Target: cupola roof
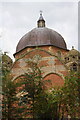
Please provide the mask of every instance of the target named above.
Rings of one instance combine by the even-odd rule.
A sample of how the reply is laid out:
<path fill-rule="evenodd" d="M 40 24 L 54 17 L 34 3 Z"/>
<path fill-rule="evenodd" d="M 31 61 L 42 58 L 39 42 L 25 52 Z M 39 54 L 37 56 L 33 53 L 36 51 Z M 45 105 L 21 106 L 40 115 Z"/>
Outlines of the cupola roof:
<path fill-rule="evenodd" d="M 64 49 L 68 50 L 67 49 L 67 48 L 64 38 L 57 32 L 53 30 L 46 27 L 45 26 L 45 20 L 43 19 L 42 12 L 40 14 L 39 20 L 37 22 L 37 26 L 38 24 L 37 28 L 32 29 L 32 30 L 24 35 L 20 40 L 16 48 L 16 53 L 19 52 L 27 47 L 31 47 L 42 46 L 53 46 L 58 47 Z"/>

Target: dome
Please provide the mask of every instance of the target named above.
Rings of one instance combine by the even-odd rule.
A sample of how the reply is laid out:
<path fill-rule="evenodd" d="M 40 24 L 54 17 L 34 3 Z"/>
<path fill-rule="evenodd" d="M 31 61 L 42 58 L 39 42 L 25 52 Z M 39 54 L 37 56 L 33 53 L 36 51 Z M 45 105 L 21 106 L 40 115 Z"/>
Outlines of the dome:
<path fill-rule="evenodd" d="M 33 29 L 22 37 L 19 42 L 16 48 L 16 53 L 22 50 L 27 47 L 30 47 L 43 46 L 49 45 L 58 47 L 63 49 L 67 49 L 66 44 L 63 38 L 60 34 L 53 30 L 46 27 L 45 26 L 45 20 L 43 18 L 42 13 L 40 13 L 40 17 L 38 21 L 37 20 L 37 25 L 38 27 Z"/>
<path fill-rule="evenodd" d="M 19 42 L 16 49 L 16 52 L 18 52 L 27 47 L 39 46 L 50 45 L 65 49 L 67 49 L 66 44 L 62 36 L 58 33 L 57 32 L 45 27 L 41 27 L 39 28 L 35 28 L 28 33 L 23 36 Z"/>

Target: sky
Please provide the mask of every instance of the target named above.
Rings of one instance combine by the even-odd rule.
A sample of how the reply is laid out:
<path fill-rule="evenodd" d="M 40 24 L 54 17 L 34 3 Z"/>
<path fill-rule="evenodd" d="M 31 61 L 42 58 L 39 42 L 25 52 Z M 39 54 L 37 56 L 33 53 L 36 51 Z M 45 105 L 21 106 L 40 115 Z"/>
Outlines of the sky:
<path fill-rule="evenodd" d="M 11 58 L 13 58 L 13 54 L 16 52 L 16 47 L 19 41 L 22 37 L 23 36 L 31 30 L 36 27 L 37 27 L 37 21 L 39 18 L 39 11 L 42 10 L 43 12 L 43 16 L 44 18 L 46 23 L 46 27 L 47 27 L 56 31 L 61 34 L 65 41 L 67 45 L 67 48 L 70 49 L 74 46 L 74 48 L 78 50 L 78 2 L 58 2 L 26 2 L 23 0 L 24 2 L 5 2 L 0 2 L 0 49 L 4 52 L 6 51 Z"/>

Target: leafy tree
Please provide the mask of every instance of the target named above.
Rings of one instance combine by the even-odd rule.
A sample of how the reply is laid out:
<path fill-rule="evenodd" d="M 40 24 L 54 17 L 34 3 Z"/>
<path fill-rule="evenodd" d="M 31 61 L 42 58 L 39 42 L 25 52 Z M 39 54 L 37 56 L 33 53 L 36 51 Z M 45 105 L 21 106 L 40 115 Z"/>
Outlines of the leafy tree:
<path fill-rule="evenodd" d="M 52 99 L 52 103 L 55 102 L 53 103 L 57 103 L 56 109 L 57 109 L 56 113 L 61 113 L 56 115 L 57 117 L 57 115 L 61 118 L 69 117 L 68 116 L 69 114 L 71 118 L 79 118 L 80 114 L 79 112 L 80 110 L 80 73 L 70 72 L 65 78 L 65 82 L 63 87 L 57 89 L 55 88 L 52 90 L 50 94 L 51 94 L 50 100 L 51 99 Z"/>
<path fill-rule="evenodd" d="M 65 77 L 65 81 L 64 86 L 57 88 L 53 87 L 50 91 L 46 92 L 48 93 L 47 96 L 48 94 L 47 100 L 48 98 L 48 106 L 51 110 L 52 116 L 53 119 L 58 118 L 58 119 L 60 118 L 64 119 L 62 118 L 68 117 L 69 114 L 71 118 L 79 118 L 80 114 L 79 112 L 80 110 L 80 73 L 78 72 L 71 72 Z"/>
<path fill-rule="evenodd" d="M 16 95 L 16 85 L 12 80 L 11 82 L 12 78 L 8 73 L 7 75 L 3 76 L 2 82 L 3 81 L 4 81 L 2 85 L 2 97 L 3 95 L 2 100 L 2 117 L 9 120 L 10 119 L 15 117 L 14 113 L 15 114 L 16 113 L 15 110 L 16 110 L 14 106 L 13 106 L 15 101 L 17 100 Z"/>
<path fill-rule="evenodd" d="M 48 91 L 47 92 L 48 98 L 47 96 L 48 102 L 49 111 L 50 109 L 51 113 L 48 114 L 51 114 L 51 118 L 54 119 L 59 119 L 60 117 L 60 111 L 61 113 L 60 109 L 61 111 L 62 97 L 62 93 L 61 88 L 56 88 L 55 86 Z"/>
<path fill-rule="evenodd" d="M 4 118 L 6 120 L 6 119 L 11 120 L 11 118 L 13 118 L 17 116 L 16 112 L 17 110 L 15 106 L 15 102 L 17 101 L 16 92 L 16 88 L 18 85 L 13 82 L 15 81 L 12 81 L 12 77 L 10 73 L 10 66 L 9 62 L 11 62 L 12 65 L 12 60 L 10 59 L 11 58 L 6 55 L 7 54 L 2 54 L 1 65 L 2 63 L 2 75 L 1 73 L 2 83 L 1 85 L 2 89 L 1 93 L 2 99 L 2 118 Z"/>
<path fill-rule="evenodd" d="M 10 74 L 10 70 L 5 67 L 2 68 L 2 82 L 3 80 L 2 89 L 3 87 L 2 91 L 3 99 L 2 103 L 3 110 L 2 108 L 3 117 L 10 119 L 12 118 L 16 118 L 20 119 L 25 118 L 30 118 L 44 120 L 64 118 L 66 116 L 70 115 L 72 119 L 73 118 L 79 118 L 80 114 L 79 115 L 80 107 L 80 73 L 74 73 L 72 72 L 65 77 L 65 81 L 64 86 L 59 88 L 55 88 L 55 87 L 50 90 L 45 90 L 45 84 L 46 84 L 43 80 L 42 73 L 40 67 L 38 66 L 38 62 L 31 60 L 30 60 L 26 63 L 29 68 L 27 72 L 26 70 L 26 73 L 20 76 L 20 83 L 15 83 L 17 82 L 12 81 L 12 78 Z M 18 88 L 19 86 L 19 90 Z M 18 101 L 19 99 L 19 103 Z"/>
<path fill-rule="evenodd" d="M 45 120 L 49 119 L 48 120 L 52 118 L 51 111 L 53 109 L 49 108 L 52 106 L 49 105 L 48 96 L 44 89 L 45 83 L 44 83 L 41 71 L 37 63 L 31 60 L 30 62 L 30 59 L 27 63 L 27 64 L 29 67 L 29 71 L 22 76 L 24 77 L 20 79 L 23 79 L 20 81 L 24 81 L 21 83 L 24 85 L 22 89 L 19 92 L 21 93 L 23 91 L 26 93 L 21 97 L 20 98 L 20 106 L 23 106 L 20 108 L 24 110 L 25 109 L 26 113 L 25 111 L 23 117 L 24 115 L 26 116 L 30 115 L 34 120 L 34 118 L 37 119 L 43 120 L 47 119 Z M 26 104 L 26 109 L 25 107 Z"/>
<path fill-rule="evenodd" d="M 70 118 L 74 118 L 79 117 L 80 101 L 80 73 L 79 72 L 75 73 L 77 72 L 71 72 L 67 77 L 66 75 L 65 82 L 64 86 L 62 90 L 63 90 L 63 100 L 64 108 L 67 113 L 68 114 L 72 117 Z"/>

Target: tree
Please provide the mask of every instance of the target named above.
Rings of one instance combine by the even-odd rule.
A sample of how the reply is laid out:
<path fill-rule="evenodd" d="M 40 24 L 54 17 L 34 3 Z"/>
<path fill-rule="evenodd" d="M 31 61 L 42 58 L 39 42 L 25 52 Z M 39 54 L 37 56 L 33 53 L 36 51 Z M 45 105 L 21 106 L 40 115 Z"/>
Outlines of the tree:
<path fill-rule="evenodd" d="M 64 86 L 58 89 L 53 89 L 51 93 L 53 98 L 53 99 L 52 101 L 57 103 L 57 113 L 60 113 L 59 117 L 62 118 L 64 118 L 70 116 L 72 118 L 79 118 L 80 114 L 79 112 L 80 110 L 80 73 L 78 72 L 79 73 L 74 72 L 70 72 L 65 78 L 65 81 Z"/>
<path fill-rule="evenodd" d="M 52 108 L 52 115 L 53 115 L 52 117 L 53 119 L 58 118 L 58 119 L 61 118 L 61 119 L 65 118 L 69 116 L 72 118 L 77 119 L 75 118 L 80 118 L 80 112 L 79 114 L 80 108 L 80 73 L 78 72 L 71 72 L 65 77 L 65 81 L 64 86 L 57 88 L 53 87 L 50 91 L 50 93 L 48 90 L 48 98 L 47 96 L 48 101 L 48 105 L 52 106 L 48 108 Z"/>
<path fill-rule="evenodd" d="M 2 97 L 3 95 L 2 100 L 2 118 L 4 118 L 10 120 L 12 120 L 10 119 L 15 117 L 14 113 L 15 115 L 16 111 L 15 113 L 16 109 L 14 106 L 13 107 L 15 101 L 17 100 L 16 95 L 16 85 L 12 80 L 11 82 L 12 78 L 9 74 L 5 74 L 7 75 L 3 76 L 2 83 L 3 81 L 2 88 Z"/>
<path fill-rule="evenodd" d="M 69 114 L 71 117 L 72 118 L 79 118 L 80 114 L 79 115 L 80 105 L 80 73 L 72 72 L 65 77 L 65 81 L 64 86 L 59 88 L 55 88 L 55 86 L 50 90 L 46 90 L 44 89 L 47 81 L 45 83 L 42 76 L 42 72 L 39 66 L 38 67 L 38 62 L 34 61 L 33 62 L 33 59 L 28 61 L 26 63 L 29 68 L 25 73 L 18 78 L 20 82 L 21 83 L 16 83 L 16 79 L 15 81 L 12 81 L 12 77 L 10 74 L 10 70 L 5 67 L 2 68 L 2 83 L 3 81 L 2 88 L 2 96 L 3 94 L 2 109 L 3 117 L 6 119 L 18 118 L 19 119 L 30 118 L 44 120 L 46 119 L 47 120 L 63 118 L 67 117 Z"/>
<path fill-rule="evenodd" d="M 17 116 L 16 112 L 17 110 L 14 105 L 17 100 L 16 93 L 16 88 L 18 85 L 13 82 L 15 81 L 12 81 L 12 77 L 10 73 L 10 68 L 11 66 L 10 65 L 12 64 L 12 60 L 10 59 L 11 58 L 6 55 L 6 54 L 2 54 L 2 58 L 0 64 L 2 64 L 2 73 L 1 71 L 2 75 L 1 73 L 2 84 L 1 85 L 2 89 L 1 93 L 2 99 L 2 118 L 6 120 L 6 119 L 11 120 L 11 118 L 13 118 Z"/>
<path fill-rule="evenodd" d="M 25 116 L 25 117 L 30 115 L 30 117 L 32 117 L 34 119 L 47 120 L 48 118 L 48 120 L 52 118 L 51 113 L 50 107 L 52 107 L 49 104 L 48 100 L 48 96 L 44 89 L 45 83 L 44 83 L 41 71 L 38 65 L 39 64 L 31 60 L 30 62 L 30 59 L 27 63 L 28 67 L 29 67 L 29 71 L 26 72 L 21 79 L 23 79 L 20 81 L 24 81 L 21 83 L 24 85 L 20 91 L 18 92 L 22 93 L 22 91 L 24 91 L 23 93 L 26 93 L 21 96 L 23 97 L 20 97 L 20 106 L 22 106 L 21 109 L 23 109 L 25 111 L 27 112 L 24 112 L 23 116 Z M 26 104 L 26 109 L 25 107 Z"/>
<path fill-rule="evenodd" d="M 48 102 L 48 106 L 51 112 L 52 113 L 48 113 L 51 114 L 52 117 L 51 118 L 55 120 L 56 119 L 60 119 L 61 108 L 62 100 L 62 92 L 61 87 L 56 88 L 54 85 L 53 88 L 52 88 L 48 91 L 47 92 L 48 98 L 47 96 Z"/>
<path fill-rule="evenodd" d="M 63 92 L 63 100 L 64 108 L 67 113 L 68 114 L 72 117 L 70 118 L 75 118 L 80 116 L 79 112 L 80 108 L 80 73 L 78 72 L 70 72 L 70 73 L 67 77 L 66 75 L 64 87 L 62 88 Z"/>
<path fill-rule="evenodd" d="M 13 81 L 12 80 L 12 76 L 10 75 L 10 71 L 11 70 L 7 69 L 5 62 L 2 62 L 4 66 L 2 68 L 2 97 L 3 95 L 2 104 L 2 110 L 3 118 L 8 119 L 12 119 L 16 118 L 21 119 L 27 116 L 30 118 L 31 117 L 37 119 L 35 118 L 42 119 L 51 119 L 50 107 L 47 105 L 49 104 L 48 101 L 47 97 L 48 97 L 43 88 L 45 86 L 43 81 L 43 77 L 42 77 L 40 68 L 39 68 L 37 63 L 32 61 L 28 61 L 27 64 L 28 65 L 30 69 L 23 75 L 21 75 L 21 80 L 20 84 Z M 19 98 L 18 95 L 20 93 L 22 93 L 22 94 Z M 19 93 L 18 92 L 18 86 L 19 88 L 21 87 L 22 89 L 19 89 Z M 19 103 L 18 101 L 19 99 Z"/>

